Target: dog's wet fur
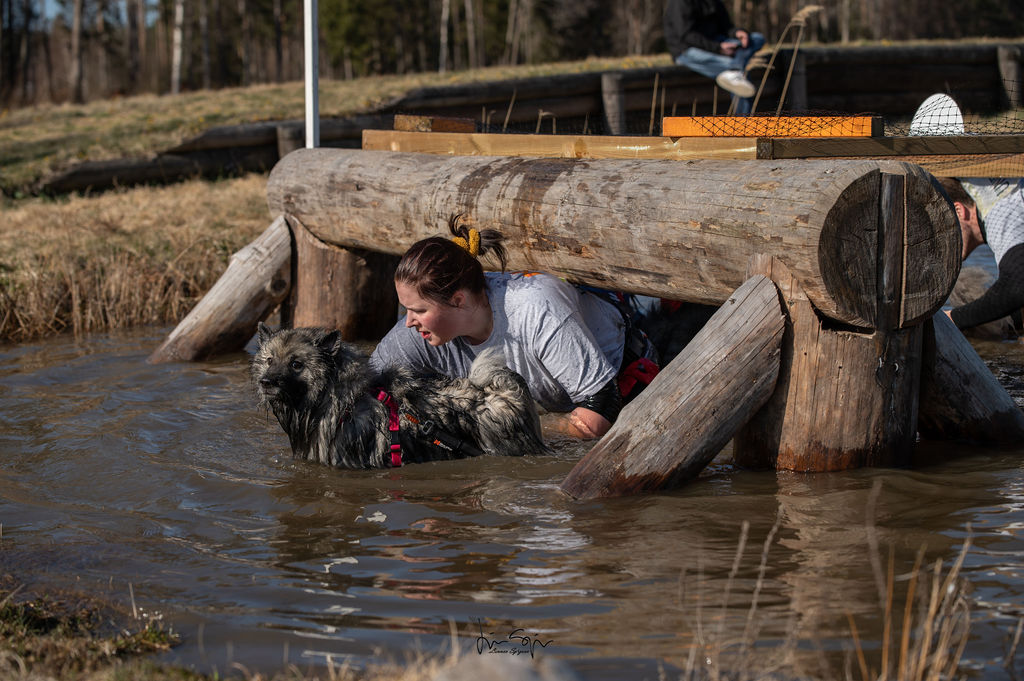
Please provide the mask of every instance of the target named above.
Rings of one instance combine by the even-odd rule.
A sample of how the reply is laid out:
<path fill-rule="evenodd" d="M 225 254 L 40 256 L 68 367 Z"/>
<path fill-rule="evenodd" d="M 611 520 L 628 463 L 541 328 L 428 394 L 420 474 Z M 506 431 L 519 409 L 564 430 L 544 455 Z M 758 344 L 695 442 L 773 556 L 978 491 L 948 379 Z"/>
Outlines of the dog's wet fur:
<path fill-rule="evenodd" d="M 284 329 L 274 332 L 260 322 L 258 334 L 258 348 L 250 363 L 251 375 L 260 405 L 272 411 L 288 436 L 295 458 L 351 469 L 387 468 L 392 465 L 390 452 L 389 407 L 377 398 L 381 389 L 392 395 L 400 417 L 399 431 L 403 463 L 459 458 L 476 449 L 486 454 L 509 456 L 545 453 L 536 406 L 521 375 L 505 367 L 500 351 L 481 353 L 474 362 L 468 377 L 462 379 L 416 373 L 399 367 L 376 373 L 371 367 L 367 357 L 342 340 L 338 331 L 313 328 Z M 432 426 L 449 437 L 449 442 L 465 442 L 468 446 L 457 451 L 435 444 L 437 438 Z"/>

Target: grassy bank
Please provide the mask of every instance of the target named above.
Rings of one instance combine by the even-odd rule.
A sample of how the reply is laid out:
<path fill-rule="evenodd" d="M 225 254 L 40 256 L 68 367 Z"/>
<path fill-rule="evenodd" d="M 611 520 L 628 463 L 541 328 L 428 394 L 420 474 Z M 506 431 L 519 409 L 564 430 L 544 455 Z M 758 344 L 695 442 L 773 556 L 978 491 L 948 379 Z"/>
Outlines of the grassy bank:
<path fill-rule="evenodd" d="M 0 226 L 0 342 L 21 342 L 67 332 L 86 333 L 145 324 L 176 323 L 221 275 L 229 255 L 250 241 L 271 223 L 265 203 L 265 175 L 213 182 L 193 181 L 170 186 L 125 189 L 94 196 L 75 196 L 50 199 L 33 196 L 34 187 L 53 172 L 80 161 L 147 156 L 170 147 L 210 127 L 263 120 L 299 119 L 303 114 L 303 85 L 298 83 L 187 93 L 175 97 L 146 95 L 79 105 L 44 106 L 0 112 L 0 188 L 4 218 Z M 320 101 L 322 116 L 348 115 L 366 109 L 418 87 L 667 63 L 667 55 L 644 58 L 612 59 L 518 67 L 497 67 L 447 74 L 419 74 L 321 82 Z"/>
<path fill-rule="evenodd" d="M 211 127 L 267 120 L 302 119 L 304 110 L 302 82 L 184 93 L 176 96 L 145 95 L 92 102 L 84 105 L 51 105 L 0 111 L 0 192 L 9 199 L 28 196 L 41 179 L 76 162 L 128 158 L 142 158 L 171 147 Z M 346 81 L 321 80 L 319 92 L 320 113 L 325 117 L 350 115 L 371 108 L 420 87 L 643 66 L 671 63 L 667 54 L 644 57 L 592 59 L 584 61 L 509 67 L 491 67 L 444 74 L 432 73 L 362 78 Z"/>
<path fill-rule="evenodd" d="M 111 192 L 96 197 L 71 197 L 60 200 L 30 199 L 7 206 L 0 228 L 0 342 L 18 342 L 67 332 L 84 333 L 149 324 L 173 323 L 181 318 L 221 274 L 230 255 L 258 235 L 270 222 L 265 202 L 265 176 L 255 175 L 212 183 L 195 181 L 164 187 L 149 187 Z"/>

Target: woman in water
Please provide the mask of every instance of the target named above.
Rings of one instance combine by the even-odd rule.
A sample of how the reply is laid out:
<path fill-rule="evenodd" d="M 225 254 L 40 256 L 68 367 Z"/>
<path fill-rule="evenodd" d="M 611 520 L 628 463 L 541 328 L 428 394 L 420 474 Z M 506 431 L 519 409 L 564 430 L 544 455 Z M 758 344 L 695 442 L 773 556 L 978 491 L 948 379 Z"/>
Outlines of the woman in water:
<path fill-rule="evenodd" d="M 469 229 L 454 215 L 448 222 L 454 238 L 431 237 L 416 243 L 403 256 L 394 275 L 398 299 L 408 312 L 379 343 L 370 360 L 377 370 L 390 366 L 405 366 L 455 377 L 466 377 L 473 359 L 484 349 L 496 346 L 503 350 L 507 365 L 524 377 L 535 400 L 548 411 L 564 414 L 556 420 L 557 430 L 580 439 L 597 438 L 607 432 L 622 406 L 619 381 L 620 367 L 628 367 L 627 384 L 631 389 L 637 377 L 644 386 L 657 371 L 649 342 L 629 343 L 637 350 L 627 350 L 627 340 L 638 338 L 622 309 L 601 294 L 582 290 L 550 275 L 539 273 L 505 273 L 506 254 L 499 231 Z M 490 254 L 498 261 L 502 271 L 485 273 L 477 257 Z"/>

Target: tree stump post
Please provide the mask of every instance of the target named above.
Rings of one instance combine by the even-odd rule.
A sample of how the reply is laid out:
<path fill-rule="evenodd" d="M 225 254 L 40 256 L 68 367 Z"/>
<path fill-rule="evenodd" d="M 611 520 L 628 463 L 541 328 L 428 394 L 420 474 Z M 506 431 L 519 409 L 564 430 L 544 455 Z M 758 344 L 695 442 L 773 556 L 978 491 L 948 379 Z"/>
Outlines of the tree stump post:
<path fill-rule="evenodd" d="M 626 109 L 623 74 L 619 72 L 606 72 L 601 75 L 601 90 L 605 124 L 609 135 L 624 135 L 626 131 Z"/>
<path fill-rule="evenodd" d="M 293 285 L 288 303 L 287 322 L 293 327 L 316 326 L 340 330 L 346 341 L 377 341 L 389 331 L 397 320 L 398 303 L 394 285 L 394 275 L 398 257 L 368 250 L 343 248 L 323 242 L 310 233 L 295 217 L 287 216 L 294 238 L 296 255 L 292 275 Z"/>
<path fill-rule="evenodd" d="M 782 289 L 788 321 L 783 347 L 780 376 L 774 397 L 735 438 L 734 459 L 740 465 L 755 468 L 773 468 L 806 472 L 840 470 L 866 466 L 895 466 L 908 464 L 916 437 L 923 325 L 900 326 L 907 305 L 905 285 L 913 229 L 907 216 L 915 210 L 905 174 L 882 173 L 879 179 L 875 282 L 874 328 L 864 329 L 838 324 L 820 316 L 786 266 L 776 258 L 753 257 L 750 269 L 768 275 Z"/>

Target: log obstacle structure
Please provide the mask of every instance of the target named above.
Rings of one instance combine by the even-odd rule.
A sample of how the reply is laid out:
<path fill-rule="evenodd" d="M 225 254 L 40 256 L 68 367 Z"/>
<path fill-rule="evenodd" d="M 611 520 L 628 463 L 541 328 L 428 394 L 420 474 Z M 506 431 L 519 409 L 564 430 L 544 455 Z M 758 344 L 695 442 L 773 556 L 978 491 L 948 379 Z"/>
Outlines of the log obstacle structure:
<path fill-rule="evenodd" d="M 545 270 L 579 283 L 721 307 L 703 331 L 671 362 L 565 479 L 562 490 L 577 498 L 617 495 L 678 485 L 695 476 L 730 438 L 739 465 L 822 472 L 866 465 L 900 465 L 908 462 L 918 432 L 966 438 L 998 431 L 1004 440 L 1024 436 L 1024 415 L 1009 401 L 986 408 L 985 390 L 1003 391 L 984 365 L 963 361 L 948 332 L 931 321 L 951 291 L 959 270 L 960 236 L 953 211 L 931 176 L 912 164 L 863 160 L 595 160 L 431 155 L 362 150 L 306 149 L 288 154 L 272 171 L 267 188 L 269 211 L 322 250 L 356 253 L 348 267 L 393 271 L 360 256 L 373 251 L 394 258 L 421 238 L 443 233 L 448 216 L 460 212 L 472 227 L 498 229 L 506 236 L 510 270 Z M 322 297 L 300 318 L 307 325 L 343 323 Z M 964 409 L 955 396 L 967 390 L 981 396 Z M 316 272 L 298 256 L 292 272 Z M 348 287 L 333 287 L 335 302 L 352 294 Z M 394 322 L 394 305 L 385 314 Z"/>

